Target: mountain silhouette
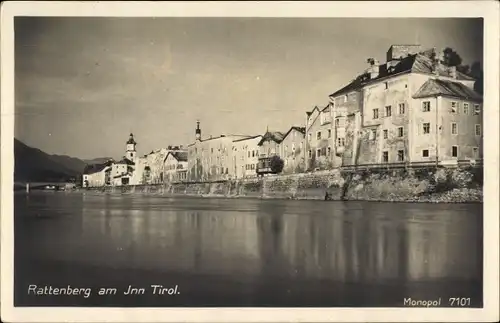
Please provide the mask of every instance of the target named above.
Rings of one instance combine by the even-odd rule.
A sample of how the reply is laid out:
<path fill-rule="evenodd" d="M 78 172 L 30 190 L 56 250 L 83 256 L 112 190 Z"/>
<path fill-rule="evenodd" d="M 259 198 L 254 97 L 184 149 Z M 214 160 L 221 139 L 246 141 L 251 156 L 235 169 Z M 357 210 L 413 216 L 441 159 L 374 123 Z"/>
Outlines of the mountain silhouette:
<path fill-rule="evenodd" d="M 14 137 L 14 181 L 19 182 L 59 182 L 74 181 L 82 174 L 87 162 L 92 162 L 100 159 L 89 160 L 85 161 L 78 158 L 62 155 L 51 155 L 46 153 L 39 149 L 28 146 Z"/>

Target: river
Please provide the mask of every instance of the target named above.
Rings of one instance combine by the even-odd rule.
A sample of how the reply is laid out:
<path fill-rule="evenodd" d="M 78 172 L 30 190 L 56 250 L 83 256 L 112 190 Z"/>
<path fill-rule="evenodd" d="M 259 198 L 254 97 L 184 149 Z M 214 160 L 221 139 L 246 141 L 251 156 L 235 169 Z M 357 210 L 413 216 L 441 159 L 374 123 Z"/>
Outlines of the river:
<path fill-rule="evenodd" d="M 405 298 L 433 300 L 441 298 L 440 306 L 449 306 L 449 297 L 470 298 L 470 307 L 482 307 L 482 281 L 483 219 L 482 204 L 432 204 L 236 199 L 169 197 L 158 195 L 116 195 L 93 193 L 34 192 L 15 194 L 15 306 L 156 306 L 209 307 L 213 306 L 264 307 L 312 306 L 319 307 L 401 307 Z M 30 285 L 60 287 L 91 288 L 92 293 L 88 298 L 81 295 L 34 295 L 28 292 Z M 177 286 L 175 295 L 153 295 L 151 285 L 161 285 L 171 289 Z M 129 285 L 147 292 L 137 295 L 122 295 Z M 118 289 L 117 295 L 97 295 L 101 287 Z"/>

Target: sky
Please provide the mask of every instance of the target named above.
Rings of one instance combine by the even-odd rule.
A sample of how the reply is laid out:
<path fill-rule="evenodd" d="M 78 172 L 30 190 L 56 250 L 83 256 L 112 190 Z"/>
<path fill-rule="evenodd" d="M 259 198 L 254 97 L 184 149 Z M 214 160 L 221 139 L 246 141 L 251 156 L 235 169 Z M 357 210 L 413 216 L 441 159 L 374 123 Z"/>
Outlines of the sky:
<path fill-rule="evenodd" d="M 169 145 L 186 145 L 193 142 L 196 120 L 200 120 L 203 137 L 225 134 L 262 135 L 267 129 L 285 131 L 292 125 L 304 125 L 306 112 L 316 105 L 325 106 L 329 95 L 350 81 L 367 67 L 366 58 L 373 57 L 384 63 L 387 50 L 393 44 L 421 44 L 423 48 L 454 48 L 461 56 L 465 64 L 483 60 L 483 28 L 481 19 L 449 18 L 429 19 L 385 18 L 168 18 L 48 17 L 15 17 L 15 137 L 27 144 L 51 154 L 63 154 L 85 159 L 100 157 L 119 158 L 124 155 L 126 141 L 130 132 L 135 134 L 139 156 Z"/>

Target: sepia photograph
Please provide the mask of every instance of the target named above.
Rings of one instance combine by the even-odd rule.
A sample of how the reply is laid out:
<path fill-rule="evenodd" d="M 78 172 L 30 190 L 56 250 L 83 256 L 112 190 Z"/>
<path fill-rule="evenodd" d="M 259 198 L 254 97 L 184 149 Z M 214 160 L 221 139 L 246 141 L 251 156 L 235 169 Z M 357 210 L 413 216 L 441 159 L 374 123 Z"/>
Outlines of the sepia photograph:
<path fill-rule="evenodd" d="M 441 309 L 465 313 L 453 320 L 474 319 L 473 309 L 498 319 L 498 291 L 488 298 L 492 283 L 498 285 L 498 47 L 488 57 L 488 35 L 496 37 L 488 23 L 498 27 L 498 17 L 487 19 L 488 11 L 498 14 L 498 4 L 480 0 L 478 14 L 441 16 L 423 16 L 368 15 L 370 8 L 334 15 L 335 3 L 326 4 L 332 13 L 307 15 L 272 2 L 267 11 L 245 12 L 243 4 L 230 3 L 204 11 L 210 3 L 193 5 L 158 3 L 147 12 L 131 4 L 122 16 L 102 3 L 74 4 L 74 15 L 63 5 L 45 11 L 9 12 L 10 26 L 5 22 L 6 6 L 2 6 L 2 316 L 6 311 L 80 309 L 79 320 L 93 307 L 125 312 L 151 308 L 191 311 L 198 308 L 262 310 L 278 308 L 283 312 L 305 309 L 370 309 L 418 310 L 415 319 L 428 317 L 426 311 Z M 252 320 L 249 314 L 225 317 L 235 321 Z M 216 311 L 197 320 L 219 319 Z M 451 6 L 445 2 L 428 2 L 426 6 Z M 262 314 L 259 320 L 273 320 L 271 314 Z M 384 3 L 372 2 L 365 6 L 383 7 Z"/>

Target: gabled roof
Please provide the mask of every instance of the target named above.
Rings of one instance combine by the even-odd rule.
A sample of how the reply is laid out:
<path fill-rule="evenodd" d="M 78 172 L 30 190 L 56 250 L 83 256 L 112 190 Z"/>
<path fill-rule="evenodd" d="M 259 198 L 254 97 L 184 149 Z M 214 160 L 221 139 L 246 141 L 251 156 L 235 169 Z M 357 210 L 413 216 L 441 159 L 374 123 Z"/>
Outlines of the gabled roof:
<path fill-rule="evenodd" d="M 339 90 L 331 94 L 330 97 L 334 97 L 339 95 L 346 94 L 352 91 L 359 90 L 364 86 L 398 74 L 413 73 L 432 74 L 436 72 L 441 76 L 451 77 L 451 69 L 441 64 L 438 65 L 437 71 L 434 71 L 434 66 L 433 61 L 430 56 L 432 51 L 426 51 L 418 54 L 410 55 L 402 59 L 391 69 L 387 65 L 387 63 L 379 65 L 379 72 L 378 76 L 372 79 L 366 77 L 368 73 L 363 73 L 359 75 L 352 81 L 350 83 Z M 456 70 L 456 76 L 458 80 L 468 80 L 473 81 L 473 78 Z"/>
<path fill-rule="evenodd" d="M 422 98 L 440 96 L 445 96 L 478 102 L 482 102 L 482 96 L 478 93 L 472 89 L 461 83 L 438 79 L 430 79 L 425 82 L 415 94 L 412 98 Z"/>
<path fill-rule="evenodd" d="M 123 159 L 116 163 L 116 164 L 120 164 L 135 165 L 135 163 L 129 159 L 127 158 L 123 158 Z"/>
<path fill-rule="evenodd" d="M 186 162 L 188 158 L 188 153 L 185 151 L 170 151 L 166 156 L 164 160 L 165 162 L 168 157 L 170 154 L 174 158 L 179 162 Z"/>
<path fill-rule="evenodd" d="M 113 162 L 111 160 L 104 163 L 98 164 L 96 164 L 86 165 L 84 169 L 83 174 L 92 174 L 97 173 L 102 171 L 107 167 L 111 166 Z"/>
<path fill-rule="evenodd" d="M 255 136 L 251 136 L 244 138 L 233 140 L 233 142 L 238 142 L 248 140 L 254 139 L 260 137 L 262 137 L 262 135 L 253 135 Z"/>
<path fill-rule="evenodd" d="M 284 135 L 283 140 L 294 130 L 298 131 L 299 132 L 304 135 L 305 135 L 306 131 L 306 128 L 304 127 L 292 126 Z"/>
<path fill-rule="evenodd" d="M 277 131 L 271 132 L 273 131 L 267 131 L 262 137 L 262 138 L 258 144 L 259 146 L 263 144 L 266 141 L 274 141 L 277 143 L 281 143 L 281 142 L 284 138 L 284 133 Z"/>

